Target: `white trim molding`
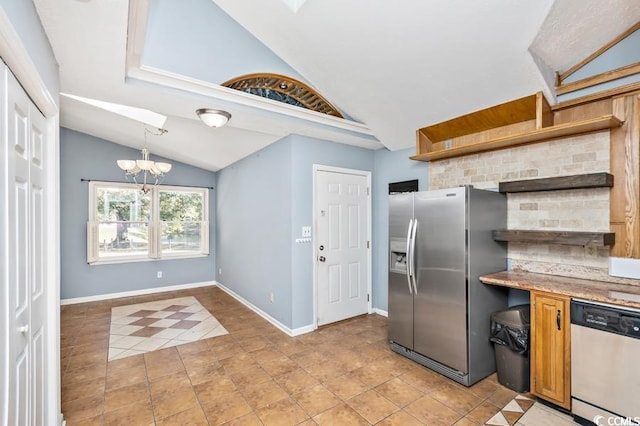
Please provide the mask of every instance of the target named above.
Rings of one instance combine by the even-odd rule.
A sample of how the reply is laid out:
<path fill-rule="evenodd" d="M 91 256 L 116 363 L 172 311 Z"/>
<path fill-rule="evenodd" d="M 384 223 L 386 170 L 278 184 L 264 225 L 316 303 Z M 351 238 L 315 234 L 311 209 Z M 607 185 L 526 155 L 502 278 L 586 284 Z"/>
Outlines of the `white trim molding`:
<path fill-rule="evenodd" d="M 191 187 L 165 185 L 159 186 L 150 184 L 146 192 L 142 195 L 139 183 L 106 182 L 95 180 L 91 180 L 88 186 L 87 256 L 87 262 L 90 266 L 99 265 L 147 261 L 196 258 L 209 256 L 210 251 L 208 234 L 209 224 L 209 190 L 204 187 Z M 198 223 L 200 231 L 200 251 L 187 251 L 172 253 L 171 251 L 163 252 L 162 243 L 162 225 L 166 222 L 162 220 L 160 199 L 163 192 L 171 192 L 180 194 L 199 195 L 202 206 L 202 216 L 199 221 L 194 220 L 189 222 L 194 224 Z M 148 243 L 148 247 L 146 253 L 130 253 L 126 252 L 122 254 L 102 254 L 107 250 L 101 250 L 100 246 L 106 244 L 99 241 L 99 226 L 104 224 L 108 226 L 123 225 L 130 226 L 134 225 L 147 226 L 146 234 Z M 99 201 L 101 192 L 108 192 L 114 189 L 130 192 L 136 197 L 149 199 L 150 216 L 145 222 L 132 220 L 132 218 L 100 218 L 103 212 L 98 212 Z M 175 220 L 174 223 L 189 223 L 188 221 L 181 221 Z"/>
<path fill-rule="evenodd" d="M 280 330 L 289 336 L 294 337 L 314 331 L 317 327 L 313 324 L 293 329 L 288 327 L 265 312 L 233 291 L 216 281 L 216 286 L 263 318 Z"/>
<path fill-rule="evenodd" d="M 92 296 L 63 299 L 60 301 L 60 305 L 67 305 L 90 302 L 100 301 L 126 297 L 145 295 L 151 294 L 197 288 L 210 286 L 215 288 L 216 284 L 215 280 L 214 281 L 202 282 L 150 288 L 130 291 L 104 294 Z"/>
<path fill-rule="evenodd" d="M 380 315 L 384 317 L 388 317 L 388 311 L 377 308 L 373 308 L 373 313 L 376 314 Z"/>
<path fill-rule="evenodd" d="M 36 66 L 33 62 L 21 39 L 15 30 L 3 7 L 0 6 L 0 56 L 4 61 L 33 101 L 47 119 L 57 116 L 59 110 L 55 100 L 44 82 Z"/>
<path fill-rule="evenodd" d="M 130 0 L 129 9 L 128 32 L 125 69 L 127 78 L 133 79 L 166 87 L 202 96 L 246 110 L 247 108 L 275 113 L 294 119 L 298 119 L 310 124 L 321 125 L 347 133 L 358 139 L 362 145 L 373 148 L 382 146 L 371 129 L 364 124 L 354 121 L 295 106 L 232 89 L 216 84 L 143 64 L 142 61 L 149 10 L 150 0 Z"/>

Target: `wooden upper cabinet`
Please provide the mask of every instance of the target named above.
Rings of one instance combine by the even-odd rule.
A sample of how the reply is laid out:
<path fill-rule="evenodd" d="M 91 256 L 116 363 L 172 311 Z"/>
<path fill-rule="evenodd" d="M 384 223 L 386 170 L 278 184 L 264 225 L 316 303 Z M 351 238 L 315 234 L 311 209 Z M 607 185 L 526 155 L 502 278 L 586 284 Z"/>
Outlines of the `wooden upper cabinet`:
<path fill-rule="evenodd" d="M 570 392 L 570 380 L 571 376 L 570 363 L 570 299 L 567 297 L 531 291 L 531 392 L 535 395 L 570 410 L 571 401 Z"/>

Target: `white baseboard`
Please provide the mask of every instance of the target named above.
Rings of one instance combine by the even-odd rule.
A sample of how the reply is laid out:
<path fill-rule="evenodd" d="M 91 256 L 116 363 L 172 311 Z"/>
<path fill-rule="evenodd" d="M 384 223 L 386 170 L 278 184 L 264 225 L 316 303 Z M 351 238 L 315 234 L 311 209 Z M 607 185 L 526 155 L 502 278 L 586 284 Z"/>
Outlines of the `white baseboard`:
<path fill-rule="evenodd" d="M 377 308 L 373 308 L 373 313 L 386 317 L 388 317 L 388 312 L 384 310 Z"/>
<path fill-rule="evenodd" d="M 177 285 L 151 288 L 115 293 L 111 293 L 93 296 L 65 299 L 60 300 L 60 305 L 66 305 L 98 301 L 113 299 L 117 298 L 144 295 L 155 293 L 167 292 L 171 291 L 182 290 L 201 287 L 212 286 L 216 285 L 216 281 L 206 282 L 192 283 Z"/>
<path fill-rule="evenodd" d="M 312 324 L 305 326 L 296 328 L 291 330 L 291 337 L 293 337 L 308 333 L 315 331 L 317 327 L 316 327 Z"/>
<path fill-rule="evenodd" d="M 263 318 L 289 336 L 293 337 L 311 332 L 315 330 L 315 328 L 313 324 L 293 329 L 286 326 L 256 306 L 225 286 L 218 282 L 216 282 L 217 287 L 224 291 L 228 294 Z"/>

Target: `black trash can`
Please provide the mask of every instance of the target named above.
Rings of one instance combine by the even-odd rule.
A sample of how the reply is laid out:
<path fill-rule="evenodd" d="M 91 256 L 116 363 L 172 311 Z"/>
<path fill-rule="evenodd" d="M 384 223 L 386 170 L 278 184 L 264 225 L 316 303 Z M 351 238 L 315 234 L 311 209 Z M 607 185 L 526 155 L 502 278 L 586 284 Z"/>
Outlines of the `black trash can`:
<path fill-rule="evenodd" d="M 529 341 L 530 319 L 530 304 L 525 304 L 512 307 L 506 310 L 496 312 L 491 315 L 491 341 L 495 343 L 495 347 L 497 374 L 499 383 L 508 388 L 520 393 L 530 389 Z"/>

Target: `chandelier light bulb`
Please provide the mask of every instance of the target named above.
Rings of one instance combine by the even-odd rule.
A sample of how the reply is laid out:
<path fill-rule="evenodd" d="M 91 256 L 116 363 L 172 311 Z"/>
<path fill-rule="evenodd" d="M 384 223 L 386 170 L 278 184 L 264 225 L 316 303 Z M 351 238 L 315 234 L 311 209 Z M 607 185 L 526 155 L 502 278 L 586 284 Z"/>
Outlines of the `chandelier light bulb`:
<path fill-rule="evenodd" d="M 161 174 L 165 174 L 169 172 L 172 168 L 172 165 L 169 163 L 160 162 L 156 162 L 155 165 L 155 166 L 159 171 Z"/>
<path fill-rule="evenodd" d="M 117 160 L 117 164 L 119 167 L 121 169 L 128 172 L 128 171 L 132 171 L 136 166 L 136 161 L 134 160 Z"/>
<path fill-rule="evenodd" d="M 154 185 L 158 185 L 166 173 L 167 173 L 172 169 L 172 165 L 170 163 L 162 162 L 155 162 L 149 159 L 150 152 L 146 146 L 146 133 L 151 133 L 145 128 L 145 147 L 141 150 L 142 158 L 137 160 L 117 160 L 118 167 L 125 172 L 127 180 L 137 184 L 139 174 L 143 175 L 139 177 L 142 183 L 141 191 L 146 193 L 150 190 L 149 183 L 147 180 L 147 175 L 153 175 Z M 152 133 L 153 134 L 158 136 L 167 132 L 163 129 L 157 129 L 161 132 L 158 134 Z"/>

